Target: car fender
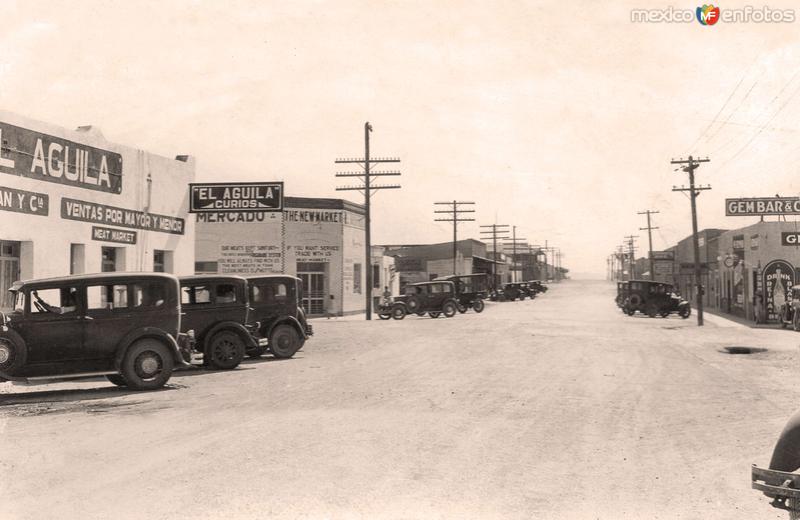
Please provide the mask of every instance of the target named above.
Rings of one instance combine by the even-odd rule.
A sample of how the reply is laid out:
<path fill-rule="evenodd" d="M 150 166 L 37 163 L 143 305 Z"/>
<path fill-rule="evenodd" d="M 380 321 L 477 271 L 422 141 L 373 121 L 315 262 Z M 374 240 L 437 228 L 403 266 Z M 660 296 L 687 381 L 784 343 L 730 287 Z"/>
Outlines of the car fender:
<path fill-rule="evenodd" d="M 787 422 L 779 436 L 778 440 L 773 451 L 772 457 L 769 465 L 769 469 L 780 471 L 793 472 L 800 468 L 800 411 L 797 411 Z"/>
<path fill-rule="evenodd" d="M 161 341 L 168 346 L 173 355 L 175 365 L 184 367 L 190 365 L 183 358 L 175 338 L 164 330 L 154 327 L 144 327 L 130 331 L 118 344 L 115 360 L 115 369 L 121 370 L 122 361 L 130 346 L 140 339 L 151 338 Z"/>
<path fill-rule="evenodd" d="M 269 338 L 272 332 L 276 327 L 280 325 L 287 324 L 292 325 L 304 339 L 307 339 L 308 337 L 305 332 L 303 327 L 297 319 L 291 316 L 287 316 L 280 319 L 273 323 L 267 331 L 266 337 Z"/>
<path fill-rule="evenodd" d="M 225 321 L 217 324 L 213 327 L 204 335 L 203 346 L 203 353 L 207 350 L 210 344 L 210 339 L 218 332 L 222 330 L 230 330 L 237 333 L 241 337 L 245 344 L 245 348 L 248 349 L 256 348 L 258 346 L 250 331 L 248 331 L 246 327 L 239 323 L 232 321 Z"/>

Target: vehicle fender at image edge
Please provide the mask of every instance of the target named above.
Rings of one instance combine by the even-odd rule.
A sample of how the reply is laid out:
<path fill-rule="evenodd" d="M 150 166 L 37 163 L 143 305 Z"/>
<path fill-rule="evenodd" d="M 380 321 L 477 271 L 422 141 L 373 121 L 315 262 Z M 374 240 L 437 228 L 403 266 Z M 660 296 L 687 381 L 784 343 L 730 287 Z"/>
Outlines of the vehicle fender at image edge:
<path fill-rule="evenodd" d="M 258 346 L 250 331 L 248 331 L 246 327 L 239 323 L 232 321 L 224 321 L 226 322 L 221 322 L 216 325 L 206 333 L 203 339 L 203 352 L 205 352 L 209 346 L 210 339 L 218 332 L 222 330 L 231 330 L 237 333 L 241 337 L 245 344 L 245 349 L 252 349 Z"/>
<path fill-rule="evenodd" d="M 129 332 L 120 342 L 118 346 L 115 358 L 115 369 L 120 370 L 123 359 L 129 347 L 139 339 L 152 338 L 165 342 L 169 347 L 173 355 L 176 367 L 185 367 L 191 365 L 182 358 L 176 339 L 166 332 L 161 329 L 153 327 L 144 327 Z"/>

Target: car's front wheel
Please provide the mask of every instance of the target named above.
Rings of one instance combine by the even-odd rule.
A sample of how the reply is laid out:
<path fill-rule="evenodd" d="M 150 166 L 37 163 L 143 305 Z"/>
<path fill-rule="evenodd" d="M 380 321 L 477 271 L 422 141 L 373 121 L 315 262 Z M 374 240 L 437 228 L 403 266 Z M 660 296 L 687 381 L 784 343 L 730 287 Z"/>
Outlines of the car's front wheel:
<path fill-rule="evenodd" d="M 291 358 L 299 349 L 301 345 L 299 335 L 296 329 L 290 325 L 285 324 L 276 326 L 270 335 L 269 346 L 271 351 L 276 358 L 284 359 Z"/>
<path fill-rule="evenodd" d="M 484 310 L 485 306 L 484 300 L 480 299 L 479 299 L 472 303 L 473 310 L 477 313 L 481 313 Z"/>
<path fill-rule="evenodd" d="M 455 315 L 457 311 L 455 303 L 450 301 L 443 304 L 442 311 L 443 315 L 447 318 L 451 318 Z"/>
<path fill-rule="evenodd" d="M 404 307 L 400 305 L 396 306 L 392 309 L 392 318 L 395 320 L 402 320 L 406 316 L 406 312 Z"/>
<path fill-rule="evenodd" d="M 429 312 L 429 316 L 434 319 L 439 317 L 440 316 L 440 312 L 439 312 L 433 311 L 435 312 Z"/>
<path fill-rule="evenodd" d="M 462 314 L 467 312 L 468 308 L 467 306 L 460 303 L 457 304 L 457 309 L 459 313 L 463 313 Z"/>
<path fill-rule="evenodd" d="M 173 356 L 165 344 L 155 339 L 147 338 L 138 341 L 129 348 L 123 360 L 121 370 L 122 376 L 129 387 L 138 390 L 152 390 L 160 388 L 170 379 L 174 366 Z"/>

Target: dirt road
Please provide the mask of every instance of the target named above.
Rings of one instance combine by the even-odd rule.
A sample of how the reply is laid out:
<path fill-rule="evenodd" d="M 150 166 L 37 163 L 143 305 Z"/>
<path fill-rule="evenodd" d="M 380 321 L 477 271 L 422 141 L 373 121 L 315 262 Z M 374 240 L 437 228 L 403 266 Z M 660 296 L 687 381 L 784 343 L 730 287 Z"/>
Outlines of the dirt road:
<path fill-rule="evenodd" d="M 29 387 L 0 384 L 0 519 L 423 518 L 699 518 L 787 518 L 750 487 L 749 464 L 766 464 L 781 427 L 800 403 L 799 333 L 750 329 L 711 316 L 702 330 L 690 320 L 625 317 L 612 305 L 613 286 L 599 282 L 565 282 L 534 301 L 489 304 L 481 316 L 470 312 L 451 319 L 409 318 L 399 321 L 316 320 L 316 335 L 294 360 L 247 362 L 233 372 L 176 373 L 165 391 L 146 393 L 125 392 L 101 381 Z M 720 352 L 727 345 L 759 347 L 768 350 L 742 357 Z"/>

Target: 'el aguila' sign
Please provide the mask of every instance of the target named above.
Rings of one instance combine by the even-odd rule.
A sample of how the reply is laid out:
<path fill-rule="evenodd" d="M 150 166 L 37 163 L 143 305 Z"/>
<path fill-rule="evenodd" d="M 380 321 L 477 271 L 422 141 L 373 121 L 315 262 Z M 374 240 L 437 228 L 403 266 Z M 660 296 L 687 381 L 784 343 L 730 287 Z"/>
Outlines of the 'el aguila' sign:
<path fill-rule="evenodd" d="M 800 198 L 794 197 L 769 197 L 767 198 L 746 198 L 726 199 L 726 216 L 759 216 L 792 215 L 800 215 Z"/>
<path fill-rule="evenodd" d="M 116 153 L 96 148 L 0 122 L 0 172 L 45 181 L 118 194 L 122 192 L 122 156 Z"/>
<path fill-rule="evenodd" d="M 283 210 L 283 182 L 259 182 L 257 183 L 224 183 L 190 184 L 190 213 L 227 212 L 277 212 Z"/>

